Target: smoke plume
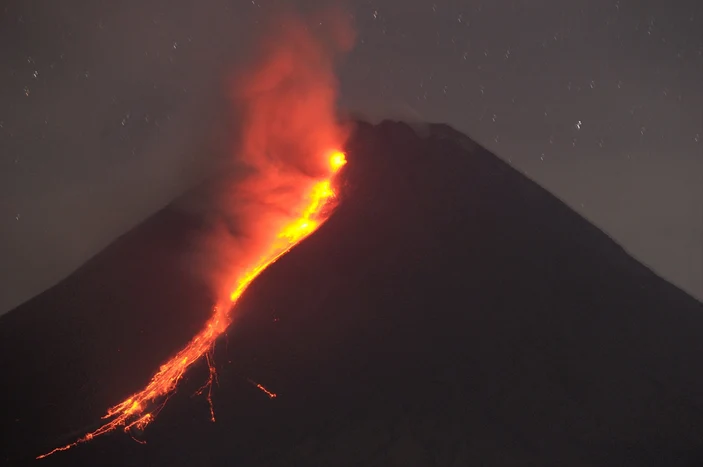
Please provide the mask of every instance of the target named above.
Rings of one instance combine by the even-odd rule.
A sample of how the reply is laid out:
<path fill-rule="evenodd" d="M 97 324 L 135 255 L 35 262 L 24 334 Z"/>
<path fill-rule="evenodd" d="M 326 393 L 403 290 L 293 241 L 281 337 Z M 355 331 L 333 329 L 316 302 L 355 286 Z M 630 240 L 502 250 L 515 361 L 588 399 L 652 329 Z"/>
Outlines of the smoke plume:
<path fill-rule="evenodd" d="M 354 36 L 348 16 L 336 10 L 329 11 L 307 18 L 292 14 L 282 15 L 270 22 L 250 64 L 247 68 L 234 74 L 229 93 L 238 128 L 232 147 L 233 154 L 246 168 L 246 174 L 238 182 L 219 189 L 215 200 L 218 214 L 211 218 L 204 244 L 210 279 L 221 306 L 235 287 L 237 278 L 245 272 L 242 268 L 268 253 L 265 249 L 274 242 L 282 227 L 297 218 L 309 201 L 305 198 L 315 183 L 330 175 L 329 156 L 332 151 L 342 148 L 350 130 L 338 121 L 336 113 L 337 85 L 334 68 L 337 58 L 352 47 Z"/>

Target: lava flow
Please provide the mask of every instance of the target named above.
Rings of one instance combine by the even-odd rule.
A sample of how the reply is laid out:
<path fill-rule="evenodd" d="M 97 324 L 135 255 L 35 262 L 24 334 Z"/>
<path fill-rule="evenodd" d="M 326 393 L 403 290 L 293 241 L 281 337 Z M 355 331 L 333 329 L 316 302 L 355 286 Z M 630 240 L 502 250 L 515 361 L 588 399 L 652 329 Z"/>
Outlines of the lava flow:
<path fill-rule="evenodd" d="M 307 206 L 293 222 L 283 226 L 266 254 L 248 268 L 240 278 L 230 296 L 231 303 L 226 306 L 218 306 L 214 308 L 212 317 L 206 323 L 203 330 L 194 337 L 187 345 L 168 361 L 164 363 L 144 388 L 108 410 L 103 419 L 107 421 L 98 429 L 87 434 L 70 444 L 55 449 L 36 458 L 41 459 L 57 452 L 64 451 L 122 427 L 128 433 L 132 428 L 143 429 L 152 421 L 163 407 L 188 368 L 204 356 L 210 369 L 208 382 L 197 392 L 202 393 L 206 391 L 213 421 L 214 415 L 210 391 L 216 376 L 212 353 L 216 339 L 225 331 L 231 320 L 230 311 L 254 279 L 297 244 L 316 230 L 329 216 L 330 210 L 322 211 L 336 195 L 332 187 L 333 176 L 347 163 L 344 153 L 334 150 L 328 155 L 329 165 L 329 177 L 315 182 L 308 194 Z M 260 384 L 256 384 L 257 388 L 263 391 L 272 399 L 277 396 Z"/>

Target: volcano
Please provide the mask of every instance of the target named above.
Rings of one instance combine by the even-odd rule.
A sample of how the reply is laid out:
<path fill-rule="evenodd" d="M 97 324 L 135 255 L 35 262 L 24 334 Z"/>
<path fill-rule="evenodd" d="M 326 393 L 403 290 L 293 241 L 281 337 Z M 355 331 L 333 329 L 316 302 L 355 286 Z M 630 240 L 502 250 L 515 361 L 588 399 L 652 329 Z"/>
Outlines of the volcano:
<path fill-rule="evenodd" d="M 214 298 L 183 260 L 202 226 L 200 215 L 180 199 L 115 242 L 64 281 L 0 318 L 0 392 L 3 402 L 1 459 L 8 465 L 125 466 L 557 466 L 690 466 L 703 464 L 703 375 L 696 362 L 703 354 L 703 305 L 656 275 L 565 204 L 464 135 L 445 125 L 412 126 L 387 120 L 377 125 L 358 122 L 348 145 L 339 205 L 328 221 L 253 282 L 238 304 L 239 316 L 212 353 L 219 377 L 211 393 L 217 422 L 211 423 L 206 399 L 195 394 L 209 375 L 204 361 L 190 370 L 156 421 L 143 432 L 116 433 L 41 460 L 33 460 L 38 454 L 74 440 L 99 425 L 104 410 L 145 384 L 155 369 L 194 335 L 208 318 Z M 256 387 L 257 383 L 278 395 L 274 399 Z"/>

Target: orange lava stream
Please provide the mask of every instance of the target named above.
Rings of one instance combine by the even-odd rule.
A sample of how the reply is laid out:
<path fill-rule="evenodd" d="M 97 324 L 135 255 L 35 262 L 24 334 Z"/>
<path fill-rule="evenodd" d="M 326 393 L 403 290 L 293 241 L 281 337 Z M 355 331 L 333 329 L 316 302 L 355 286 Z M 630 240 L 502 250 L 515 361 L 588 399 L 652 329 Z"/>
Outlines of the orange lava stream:
<path fill-rule="evenodd" d="M 230 296 L 231 303 L 228 307 L 216 306 L 211 317 L 200 332 L 181 350 L 169 360 L 163 364 L 144 388 L 108 410 L 102 419 L 109 420 L 97 429 L 85 435 L 74 442 L 36 457 L 41 459 L 58 452 L 64 451 L 121 427 L 126 433 L 134 428 L 142 430 L 156 417 L 174 391 L 187 369 L 194 363 L 204 356 L 209 367 L 209 377 L 206 383 L 196 394 L 206 393 L 210 408 L 211 420 L 215 420 L 211 397 L 212 385 L 217 376 L 212 356 L 212 351 L 216 340 L 226 329 L 231 321 L 230 311 L 250 284 L 268 267 L 284 255 L 297 244 L 316 230 L 327 218 L 321 212 L 326 203 L 335 196 L 332 186 L 332 176 L 347 163 L 344 153 L 337 151 L 332 151 L 329 157 L 330 177 L 316 182 L 309 193 L 309 204 L 300 217 L 283 228 L 270 248 L 269 252 L 243 274 Z M 273 399 L 277 396 L 258 383 L 254 385 Z"/>

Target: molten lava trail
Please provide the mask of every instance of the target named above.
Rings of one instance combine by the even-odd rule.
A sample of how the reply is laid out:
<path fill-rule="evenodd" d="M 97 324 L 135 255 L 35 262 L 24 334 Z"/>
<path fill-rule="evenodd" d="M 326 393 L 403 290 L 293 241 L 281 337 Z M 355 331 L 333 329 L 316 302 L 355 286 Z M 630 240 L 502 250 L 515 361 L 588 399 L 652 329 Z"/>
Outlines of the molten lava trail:
<path fill-rule="evenodd" d="M 271 391 L 261 384 L 254 381 L 250 379 L 246 379 L 250 384 L 264 393 L 270 398 L 273 399 L 277 397 L 277 394 Z"/>
<path fill-rule="evenodd" d="M 309 203 L 297 219 L 282 228 L 266 254 L 257 262 L 249 267 L 238 280 L 235 288 L 231 293 L 229 306 L 214 306 L 212 317 L 206 323 L 202 331 L 195 336 L 186 346 L 161 366 L 144 388 L 108 410 L 102 419 L 107 421 L 94 431 L 88 433 L 74 442 L 54 449 L 36 458 L 41 459 L 84 443 L 120 428 L 127 432 L 134 428 L 142 430 L 155 418 L 173 393 L 184 374 L 193 363 L 204 357 L 209 367 L 209 376 L 207 382 L 196 394 L 206 394 L 210 407 L 211 420 L 215 420 L 211 397 L 211 388 L 217 377 L 212 353 L 216 340 L 226 329 L 231 321 L 231 311 L 248 286 L 268 267 L 284 255 L 297 244 L 316 230 L 329 216 L 330 212 L 323 213 L 323 207 L 336 196 L 332 186 L 332 178 L 346 163 L 345 155 L 340 151 L 332 151 L 328 157 L 330 173 L 328 178 L 317 181 L 309 192 Z M 275 398 L 276 394 L 269 391 L 260 384 L 252 382 L 256 387 L 264 392 L 271 398 Z"/>

